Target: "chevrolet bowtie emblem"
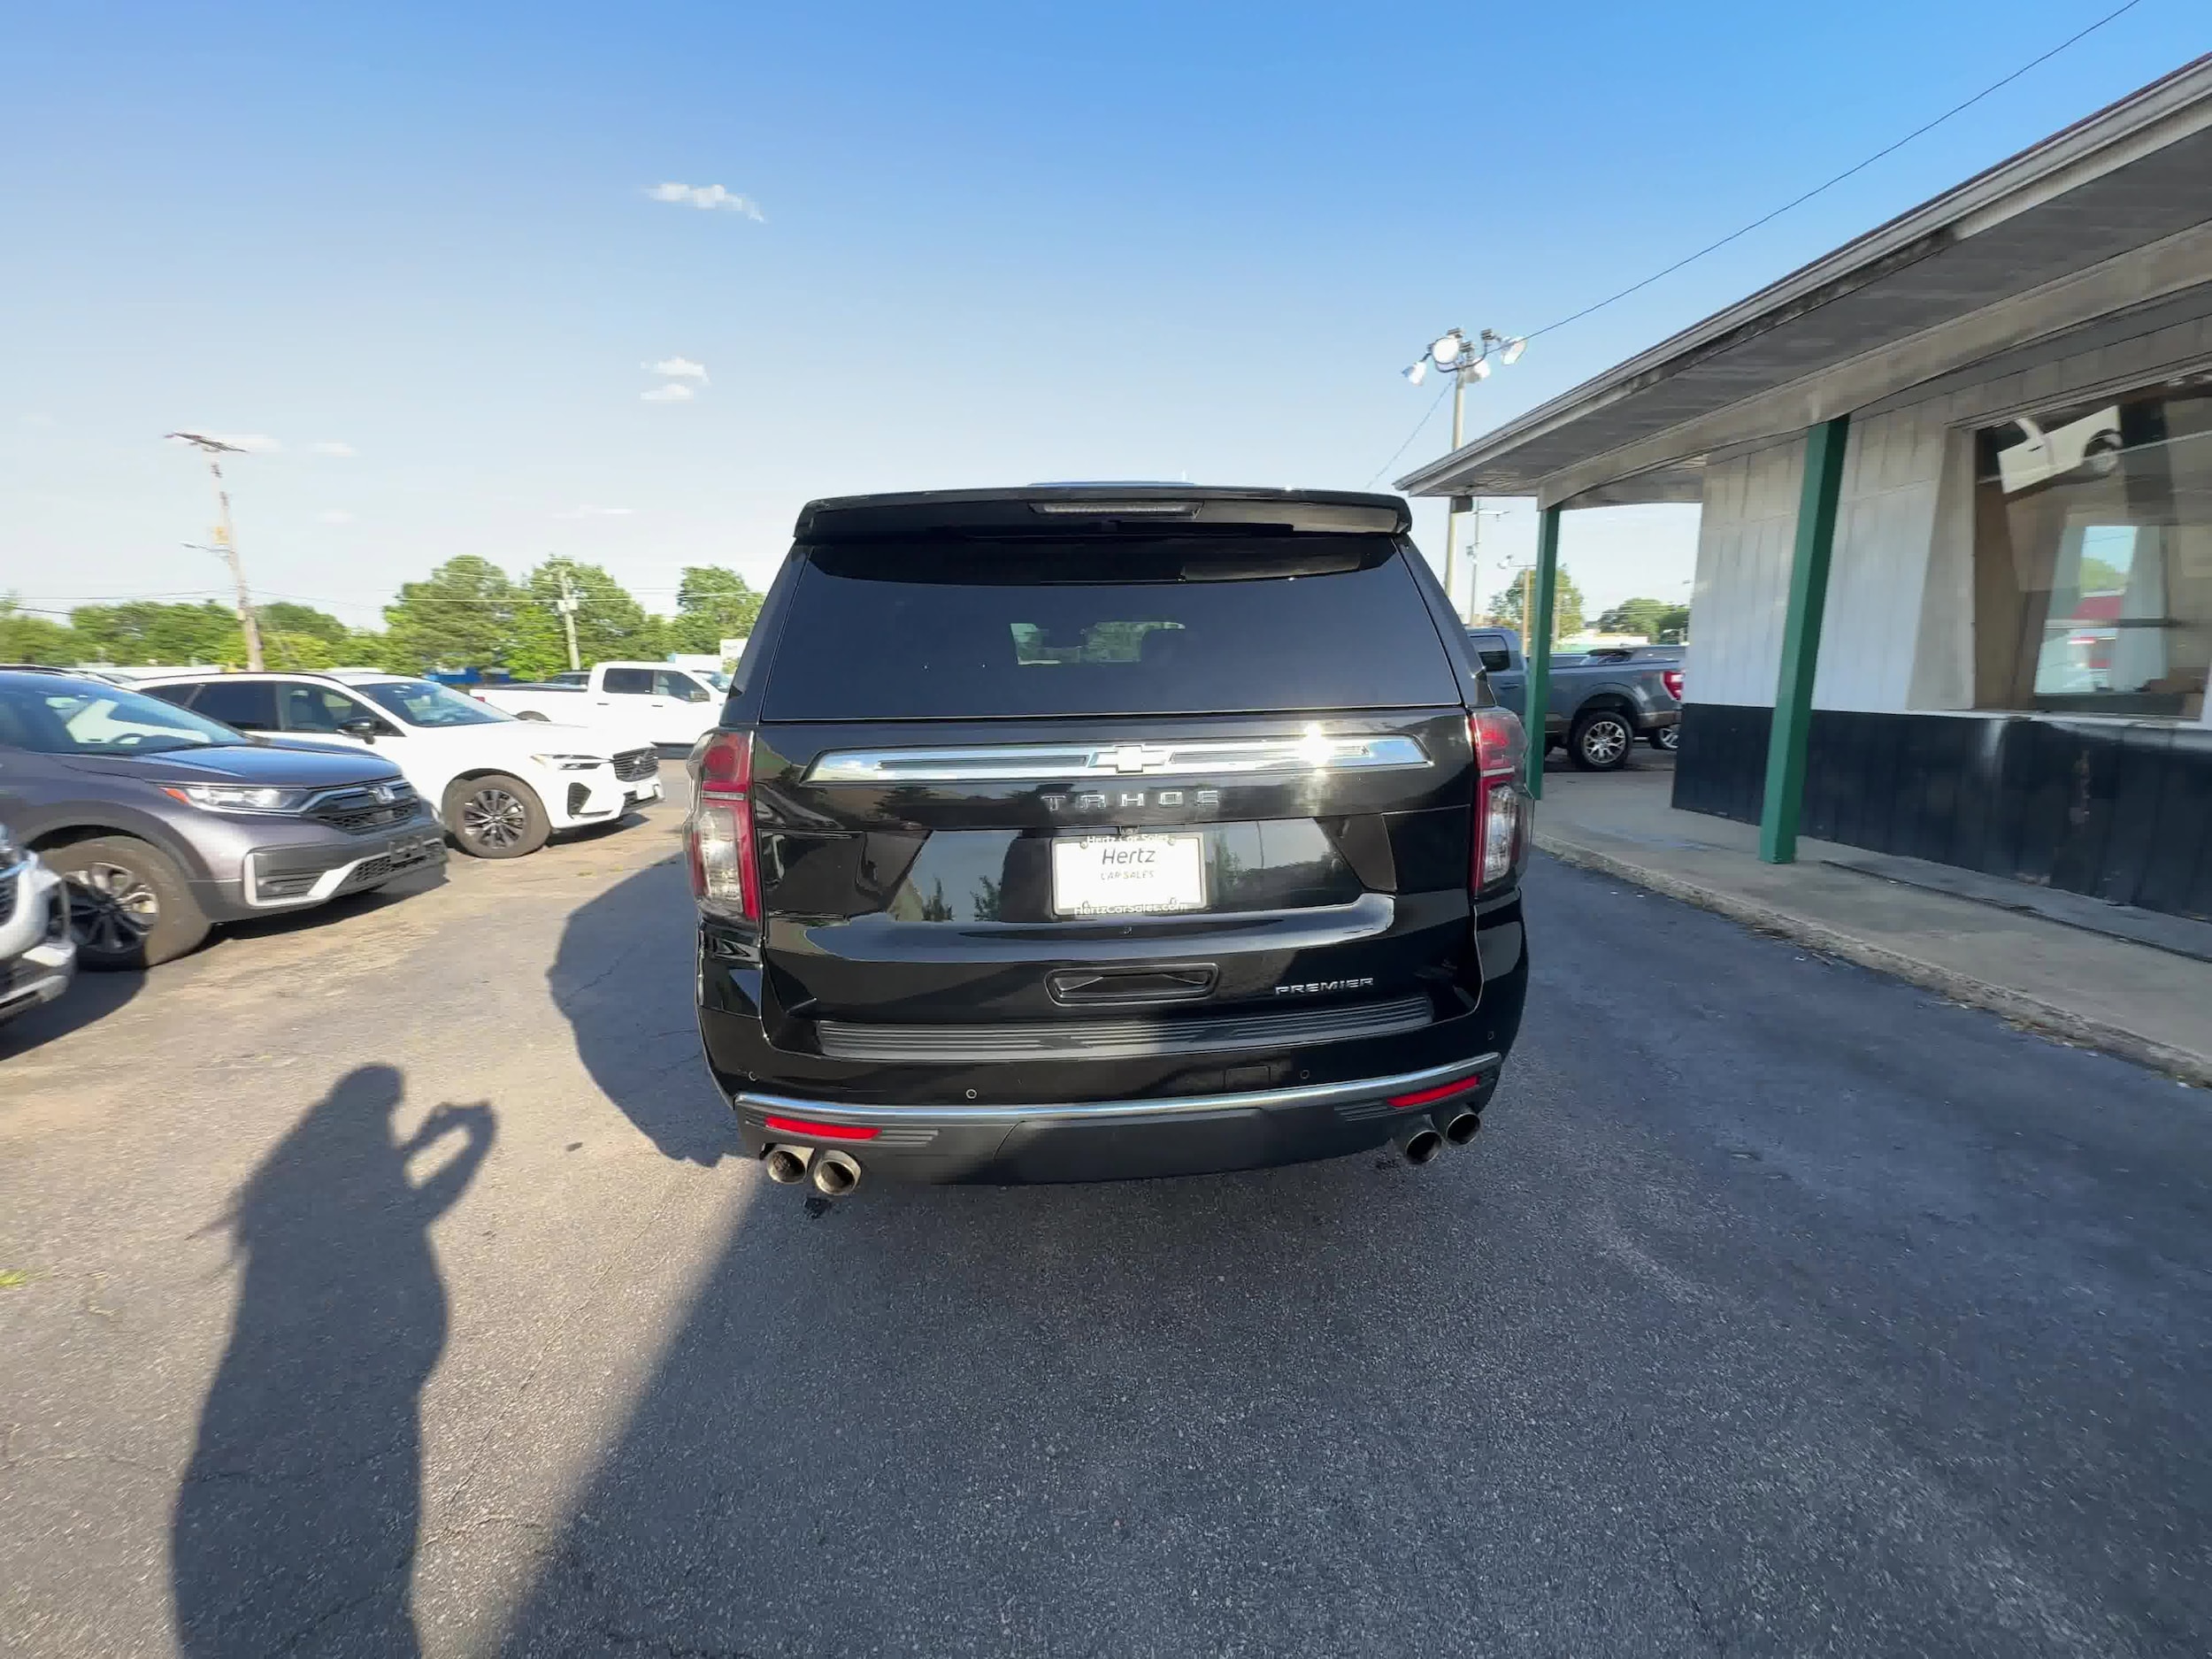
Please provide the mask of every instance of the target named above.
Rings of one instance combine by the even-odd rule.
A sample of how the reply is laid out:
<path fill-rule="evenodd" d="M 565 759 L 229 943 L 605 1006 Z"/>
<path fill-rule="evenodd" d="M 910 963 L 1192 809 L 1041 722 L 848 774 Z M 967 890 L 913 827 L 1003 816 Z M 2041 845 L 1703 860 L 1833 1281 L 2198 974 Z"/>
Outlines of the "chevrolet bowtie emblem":
<path fill-rule="evenodd" d="M 1093 764 L 1110 765 L 1117 772 L 1128 774 L 1141 773 L 1151 768 L 1165 765 L 1170 758 L 1169 750 L 1134 744 L 1125 744 L 1108 750 L 1098 751 Z"/>

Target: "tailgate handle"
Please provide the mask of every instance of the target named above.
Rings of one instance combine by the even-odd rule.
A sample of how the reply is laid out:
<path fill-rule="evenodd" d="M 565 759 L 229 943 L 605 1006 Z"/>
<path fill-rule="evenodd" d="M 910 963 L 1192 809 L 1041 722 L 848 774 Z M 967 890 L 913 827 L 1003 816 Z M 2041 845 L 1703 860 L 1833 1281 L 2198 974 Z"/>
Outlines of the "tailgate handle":
<path fill-rule="evenodd" d="M 1047 988 L 1054 1002 L 1065 1005 L 1159 1003 L 1202 998 L 1211 995 L 1217 979 L 1217 965 L 1211 963 L 1176 963 L 1138 966 L 1055 970 L 1047 976 Z"/>

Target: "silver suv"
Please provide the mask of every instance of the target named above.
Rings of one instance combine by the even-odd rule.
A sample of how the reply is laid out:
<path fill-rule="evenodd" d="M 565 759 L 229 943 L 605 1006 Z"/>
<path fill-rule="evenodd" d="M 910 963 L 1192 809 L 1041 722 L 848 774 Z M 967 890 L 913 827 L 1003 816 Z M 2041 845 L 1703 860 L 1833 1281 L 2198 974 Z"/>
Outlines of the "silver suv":
<path fill-rule="evenodd" d="M 101 680 L 34 671 L 0 671 L 0 818 L 69 886 L 72 930 L 82 966 L 94 970 L 147 967 L 191 950 L 215 924 L 305 908 L 442 865 L 446 856 L 441 830 L 427 808 L 388 763 L 376 757 L 299 744 L 258 741 L 206 718 Z"/>

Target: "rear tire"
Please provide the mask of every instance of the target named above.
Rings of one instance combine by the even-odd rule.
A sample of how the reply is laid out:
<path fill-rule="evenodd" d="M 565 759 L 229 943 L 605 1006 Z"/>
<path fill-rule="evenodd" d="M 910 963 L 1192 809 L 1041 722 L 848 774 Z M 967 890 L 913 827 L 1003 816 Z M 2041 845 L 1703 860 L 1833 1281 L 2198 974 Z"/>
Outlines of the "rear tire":
<path fill-rule="evenodd" d="M 443 815 L 446 827 L 463 851 L 474 856 L 491 859 L 519 857 L 539 850 L 550 834 L 549 820 L 536 793 L 527 784 L 510 774 L 489 773 L 456 781 L 446 793 Z"/>
<path fill-rule="evenodd" d="M 1618 771 L 1626 765 L 1636 735 L 1631 717 L 1617 709 L 1607 707 L 1583 712 L 1576 720 L 1568 744 L 1570 761 L 1578 770 L 1598 772 Z"/>
<path fill-rule="evenodd" d="M 1653 749 L 1668 753 L 1678 752 L 1680 730 L 1678 722 L 1655 729 L 1648 737 Z"/>
<path fill-rule="evenodd" d="M 88 838 L 43 852 L 40 856 L 68 883 L 72 928 L 81 965 L 96 972 L 140 971 L 186 954 L 202 942 L 211 927 L 178 865 L 156 846 L 132 835 Z"/>

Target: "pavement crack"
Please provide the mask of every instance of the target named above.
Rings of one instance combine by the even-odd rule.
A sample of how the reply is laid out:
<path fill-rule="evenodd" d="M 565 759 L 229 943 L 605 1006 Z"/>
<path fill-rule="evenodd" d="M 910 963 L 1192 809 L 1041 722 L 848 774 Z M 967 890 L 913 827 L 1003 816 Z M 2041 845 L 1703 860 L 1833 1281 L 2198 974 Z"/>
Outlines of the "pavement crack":
<path fill-rule="evenodd" d="M 622 970 L 633 955 L 636 954 L 634 949 L 619 952 L 597 973 L 588 979 L 567 987 L 565 994 L 570 996 L 579 996 L 592 990 Z"/>
<path fill-rule="evenodd" d="M 1686 1581 L 1678 1557 L 1670 1549 L 1666 1552 L 1671 1582 L 1677 1594 L 1689 1610 L 1696 1629 L 1709 1648 L 1715 1655 L 1725 1655 L 1726 1645 L 1708 1617 L 1698 1598 Z"/>
<path fill-rule="evenodd" d="M 380 1600 L 384 1593 L 380 1588 L 348 1597 L 325 1609 L 288 1635 L 279 1643 L 276 1651 L 286 1653 L 296 1652 L 318 1632 L 337 1619 L 361 1607 L 371 1604 Z"/>

